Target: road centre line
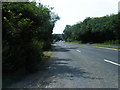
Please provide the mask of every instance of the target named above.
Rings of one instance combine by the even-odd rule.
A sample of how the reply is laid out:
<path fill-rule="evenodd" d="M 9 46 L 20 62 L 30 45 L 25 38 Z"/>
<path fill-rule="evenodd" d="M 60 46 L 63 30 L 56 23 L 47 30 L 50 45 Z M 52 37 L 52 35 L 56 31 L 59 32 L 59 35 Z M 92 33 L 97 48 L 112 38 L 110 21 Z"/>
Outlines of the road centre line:
<path fill-rule="evenodd" d="M 76 51 L 81 52 L 80 50 L 76 50 Z"/>
<path fill-rule="evenodd" d="M 106 59 L 103 60 L 106 62 L 108 62 L 115 65 L 120 66 L 120 64 L 114 62 Z"/>

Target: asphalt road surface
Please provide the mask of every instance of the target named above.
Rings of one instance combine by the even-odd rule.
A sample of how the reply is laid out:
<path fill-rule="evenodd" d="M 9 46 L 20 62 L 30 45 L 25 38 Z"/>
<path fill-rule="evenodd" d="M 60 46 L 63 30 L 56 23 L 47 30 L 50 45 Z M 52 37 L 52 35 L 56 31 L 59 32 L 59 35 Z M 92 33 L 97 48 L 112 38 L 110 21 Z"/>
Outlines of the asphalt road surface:
<path fill-rule="evenodd" d="M 118 50 L 112 49 L 107 49 L 95 47 L 81 45 L 77 44 L 73 44 L 61 42 L 56 42 L 58 43 L 54 44 L 54 54 L 52 58 L 50 59 L 46 69 L 28 77 L 22 81 L 10 86 L 12 88 L 118 88 L 118 67 L 120 67 L 120 65 L 118 61 Z"/>

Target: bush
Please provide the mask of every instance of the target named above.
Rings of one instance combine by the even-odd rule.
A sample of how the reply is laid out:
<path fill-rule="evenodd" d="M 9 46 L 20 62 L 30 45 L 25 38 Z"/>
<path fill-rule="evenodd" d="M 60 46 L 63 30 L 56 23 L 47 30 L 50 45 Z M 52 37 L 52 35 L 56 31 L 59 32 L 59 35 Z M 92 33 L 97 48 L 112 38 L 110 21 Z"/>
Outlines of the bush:
<path fill-rule="evenodd" d="M 3 73 L 12 73 L 18 71 L 22 69 L 27 72 L 32 72 L 38 69 L 36 64 L 37 64 L 42 60 L 43 54 L 42 55 L 43 50 L 48 50 L 51 46 L 52 32 L 55 22 L 60 18 L 52 12 L 50 7 L 43 6 L 42 4 L 36 5 L 36 3 L 35 2 L 25 3 L 27 2 L 17 3 L 13 2 L 15 3 L 5 2 L 7 3 L 3 3 L 3 17 L 2 15 L 3 23 L 3 43 L 2 41 L 3 47 L 3 52 L 2 50 L 3 58 L 2 64 L 3 68 Z"/>

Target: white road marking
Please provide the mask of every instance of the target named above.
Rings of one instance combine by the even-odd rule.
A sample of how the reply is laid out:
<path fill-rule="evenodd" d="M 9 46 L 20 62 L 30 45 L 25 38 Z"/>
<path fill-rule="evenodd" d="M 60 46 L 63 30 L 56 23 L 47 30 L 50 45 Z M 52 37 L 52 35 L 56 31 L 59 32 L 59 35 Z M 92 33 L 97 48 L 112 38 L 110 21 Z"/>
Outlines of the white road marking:
<path fill-rule="evenodd" d="M 120 64 L 114 62 L 106 59 L 103 60 L 105 61 L 115 65 L 120 66 Z"/>
<path fill-rule="evenodd" d="M 81 52 L 80 50 L 76 50 L 76 51 Z"/>

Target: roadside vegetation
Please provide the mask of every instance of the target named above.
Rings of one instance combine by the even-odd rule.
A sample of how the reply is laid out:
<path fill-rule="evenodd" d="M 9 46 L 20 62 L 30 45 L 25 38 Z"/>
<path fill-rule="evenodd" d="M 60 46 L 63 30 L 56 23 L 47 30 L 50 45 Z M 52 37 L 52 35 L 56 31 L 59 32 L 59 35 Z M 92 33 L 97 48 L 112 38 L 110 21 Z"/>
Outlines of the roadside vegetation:
<path fill-rule="evenodd" d="M 53 40 L 54 42 L 58 41 L 63 40 L 63 34 L 53 34 Z"/>
<path fill-rule="evenodd" d="M 96 44 L 111 45 L 120 46 L 120 24 L 119 26 L 120 22 L 120 13 L 116 14 L 108 15 L 107 16 L 101 17 L 92 18 L 88 17 L 82 22 L 76 23 L 78 24 L 70 25 L 66 25 L 65 29 L 64 30 L 64 36 L 63 36 L 65 41 L 68 42 L 80 43 L 89 44 Z"/>
<path fill-rule="evenodd" d="M 10 81 L 11 76 L 13 76 L 13 78 L 21 77 L 23 75 L 35 72 L 38 70 L 39 70 L 39 65 L 42 65 L 43 61 L 44 60 L 49 57 L 44 53 L 42 52 L 46 51 L 51 50 L 52 36 L 52 31 L 54 27 L 56 21 L 60 19 L 58 15 L 53 12 L 51 7 L 42 5 L 41 3 L 37 4 L 34 2 L 18 2 L 20 3 L 12 2 L 6 2 L 2 3 L 2 27 L 3 28 L 2 33 L 3 38 L 2 43 L 2 65 L 3 83 L 11 83 L 11 79 Z M 8 77 L 8 80 L 5 79 L 7 79 Z"/>

